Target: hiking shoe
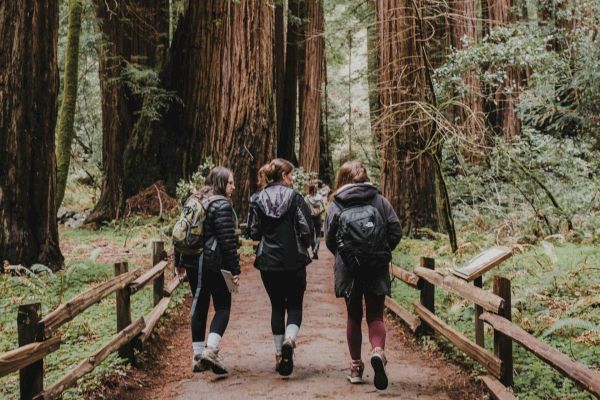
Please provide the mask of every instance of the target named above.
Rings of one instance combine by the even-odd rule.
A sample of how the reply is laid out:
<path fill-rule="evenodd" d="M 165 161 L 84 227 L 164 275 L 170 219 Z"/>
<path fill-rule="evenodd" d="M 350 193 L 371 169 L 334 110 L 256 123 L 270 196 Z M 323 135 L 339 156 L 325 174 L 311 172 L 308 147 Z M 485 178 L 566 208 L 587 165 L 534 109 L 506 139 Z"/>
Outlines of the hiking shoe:
<path fill-rule="evenodd" d="M 353 384 L 357 384 L 364 383 L 363 379 L 362 378 L 364 370 L 364 363 L 360 360 L 352 360 L 350 371 L 348 375 L 347 376 L 348 381 Z"/>
<path fill-rule="evenodd" d="M 387 361 L 384 354 L 384 349 L 377 347 L 372 350 L 371 357 L 370 361 L 373 368 L 375 374 L 374 381 L 374 386 L 379 390 L 383 390 L 387 388 L 388 384 L 388 378 L 386 374 L 385 367 Z"/>
<path fill-rule="evenodd" d="M 219 375 L 223 375 L 228 373 L 228 372 L 221 358 L 218 354 L 219 350 L 211 347 L 206 347 L 203 352 L 201 357 L 202 359 L 202 364 L 208 369 L 210 368 L 215 374 Z"/>
<path fill-rule="evenodd" d="M 318 254 L 315 253 L 312 258 L 312 259 L 317 260 L 319 259 Z"/>
<path fill-rule="evenodd" d="M 202 358 L 200 354 L 195 354 L 192 358 L 192 370 L 194 373 L 206 371 L 207 370 L 206 366 L 202 363 Z"/>
<path fill-rule="evenodd" d="M 287 338 L 283 343 L 282 348 L 281 363 L 280 361 L 278 373 L 282 376 L 288 376 L 292 373 L 293 369 L 293 357 L 294 349 L 296 345 L 294 340 Z"/>
<path fill-rule="evenodd" d="M 281 362 L 282 357 L 281 354 L 276 354 L 275 356 L 276 360 L 275 369 L 276 372 L 279 372 L 279 369 Z"/>

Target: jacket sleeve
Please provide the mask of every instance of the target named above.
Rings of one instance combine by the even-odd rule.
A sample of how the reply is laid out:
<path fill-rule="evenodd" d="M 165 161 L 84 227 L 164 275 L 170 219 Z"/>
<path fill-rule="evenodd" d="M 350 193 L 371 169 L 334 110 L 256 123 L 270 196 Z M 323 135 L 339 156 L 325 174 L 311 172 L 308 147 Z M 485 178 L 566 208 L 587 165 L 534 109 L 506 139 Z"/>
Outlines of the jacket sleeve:
<path fill-rule="evenodd" d="M 391 250 L 393 251 L 400 241 L 402 234 L 402 228 L 398 217 L 390 202 L 381 195 L 381 201 L 383 213 L 383 217 L 386 222 L 387 226 L 388 244 Z"/>
<path fill-rule="evenodd" d="M 312 240 L 314 233 L 314 229 L 311 217 L 310 210 L 303 197 L 299 193 L 296 196 L 297 207 L 296 205 L 296 216 L 295 221 L 297 233 L 302 244 L 308 249 L 311 245 Z"/>
<path fill-rule="evenodd" d="M 337 249 L 336 242 L 335 238 L 337 229 L 337 220 L 339 213 L 339 209 L 335 203 L 332 202 L 327 210 L 327 216 L 325 226 L 325 233 L 326 245 L 329 250 L 335 255 Z"/>
<path fill-rule="evenodd" d="M 248 223 L 247 227 L 248 235 L 252 240 L 261 240 L 262 236 L 262 231 L 260 222 L 260 218 L 258 214 L 258 208 L 255 202 L 251 202 L 249 208 Z"/>
<path fill-rule="evenodd" d="M 213 202 L 214 212 L 213 223 L 215 235 L 217 239 L 222 257 L 223 264 L 223 268 L 228 270 L 234 275 L 240 274 L 239 257 L 237 252 L 238 242 L 235 232 L 235 222 L 234 211 L 228 201 L 221 200 Z"/>

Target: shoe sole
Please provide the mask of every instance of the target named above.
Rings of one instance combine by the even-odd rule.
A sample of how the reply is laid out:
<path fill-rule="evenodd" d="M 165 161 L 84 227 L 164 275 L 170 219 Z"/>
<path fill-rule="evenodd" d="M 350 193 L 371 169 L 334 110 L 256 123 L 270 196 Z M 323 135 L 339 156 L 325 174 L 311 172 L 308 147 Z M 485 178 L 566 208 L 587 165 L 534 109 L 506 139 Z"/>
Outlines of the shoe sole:
<path fill-rule="evenodd" d="M 352 384 L 363 384 L 364 382 L 365 381 L 361 378 L 357 377 L 353 377 L 347 376 L 347 380 Z"/>
<path fill-rule="evenodd" d="M 278 372 L 282 376 L 289 376 L 293 371 L 293 349 L 292 345 L 285 343 L 282 347 L 282 358 L 280 363 Z"/>
<path fill-rule="evenodd" d="M 201 362 L 197 362 L 193 367 L 193 371 L 194 373 L 198 373 L 203 372 L 207 370 L 207 367 L 200 361 Z"/>
<path fill-rule="evenodd" d="M 211 369 L 213 373 L 217 374 L 218 375 L 223 375 L 228 374 L 228 371 L 223 367 L 215 363 L 208 359 L 203 359 L 201 362 L 205 369 Z"/>
<path fill-rule="evenodd" d="M 371 364 L 375 373 L 374 382 L 374 386 L 379 390 L 385 390 L 388 386 L 388 378 L 385 371 L 385 367 L 383 361 L 380 357 L 371 357 Z"/>

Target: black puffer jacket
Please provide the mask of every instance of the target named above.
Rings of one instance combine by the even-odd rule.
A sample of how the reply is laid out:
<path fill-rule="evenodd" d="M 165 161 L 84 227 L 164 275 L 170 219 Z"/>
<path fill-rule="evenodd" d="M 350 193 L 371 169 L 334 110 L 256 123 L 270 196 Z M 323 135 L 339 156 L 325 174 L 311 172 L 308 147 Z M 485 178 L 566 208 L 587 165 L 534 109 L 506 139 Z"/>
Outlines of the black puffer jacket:
<path fill-rule="evenodd" d="M 234 275 L 239 275 L 240 271 L 238 249 L 238 239 L 235 233 L 237 222 L 237 218 L 231 204 L 226 199 L 217 199 L 210 203 L 207 210 L 207 214 L 204 223 L 204 237 L 205 241 L 203 255 L 203 267 L 216 271 L 223 269 L 229 270 Z M 195 255 L 190 256 L 186 255 L 181 255 L 176 252 L 175 257 L 178 266 L 197 267 L 199 263 L 199 256 Z"/>
<path fill-rule="evenodd" d="M 256 254 L 255 267 L 263 271 L 271 271 L 294 270 L 305 267 L 311 261 L 308 252 L 313 234 L 313 228 L 310 216 L 310 212 L 301 194 L 282 184 L 273 184 L 268 186 L 256 196 L 250 206 L 249 229 L 251 239 L 260 241 Z"/>
<path fill-rule="evenodd" d="M 329 250 L 336 256 L 334 266 L 335 293 L 337 297 L 348 297 L 349 292 L 355 292 L 351 289 L 362 288 L 355 293 L 359 293 L 363 291 L 377 295 L 389 294 L 391 283 L 388 265 L 371 265 L 368 270 L 373 272 L 357 281 L 344 264 L 341 258 L 337 253 L 336 237 L 337 225 L 336 227 L 337 216 L 342 210 L 332 201 L 327 211 L 327 217 L 325 230 L 326 234 L 326 244 Z M 344 207 L 355 205 L 371 205 L 378 210 L 386 224 L 386 230 L 390 252 L 396 247 L 402 237 L 402 229 L 398 218 L 391 204 L 382 196 L 377 188 L 370 183 L 343 185 L 334 195 L 335 200 Z"/>

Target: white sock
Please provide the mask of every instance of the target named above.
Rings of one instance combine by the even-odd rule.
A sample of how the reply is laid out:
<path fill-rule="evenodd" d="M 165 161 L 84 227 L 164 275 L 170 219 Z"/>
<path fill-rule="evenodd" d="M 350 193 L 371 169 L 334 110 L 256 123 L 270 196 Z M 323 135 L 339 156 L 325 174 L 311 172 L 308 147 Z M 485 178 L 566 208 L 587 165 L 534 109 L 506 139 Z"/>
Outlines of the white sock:
<path fill-rule="evenodd" d="M 273 335 L 275 347 L 276 354 L 279 354 L 279 356 L 282 352 L 282 346 L 284 338 L 284 335 L 280 335 L 282 334 L 278 335 Z"/>
<path fill-rule="evenodd" d="M 211 332 L 210 334 L 209 332 L 208 338 L 206 344 L 207 347 L 210 347 L 215 349 L 219 349 L 219 345 L 222 337 L 219 334 Z"/>
<path fill-rule="evenodd" d="M 203 351 L 205 346 L 205 342 L 203 341 L 201 342 L 192 342 L 192 344 L 194 355 L 201 355 Z"/>
<path fill-rule="evenodd" d="M 290 338 L 288 339 L 296 340 L 299 330 L 299 326 L 298 326 L 294 324 L 289 324 L 288 326 L 287 324 L 285 335 L 286 339 Z"/>

